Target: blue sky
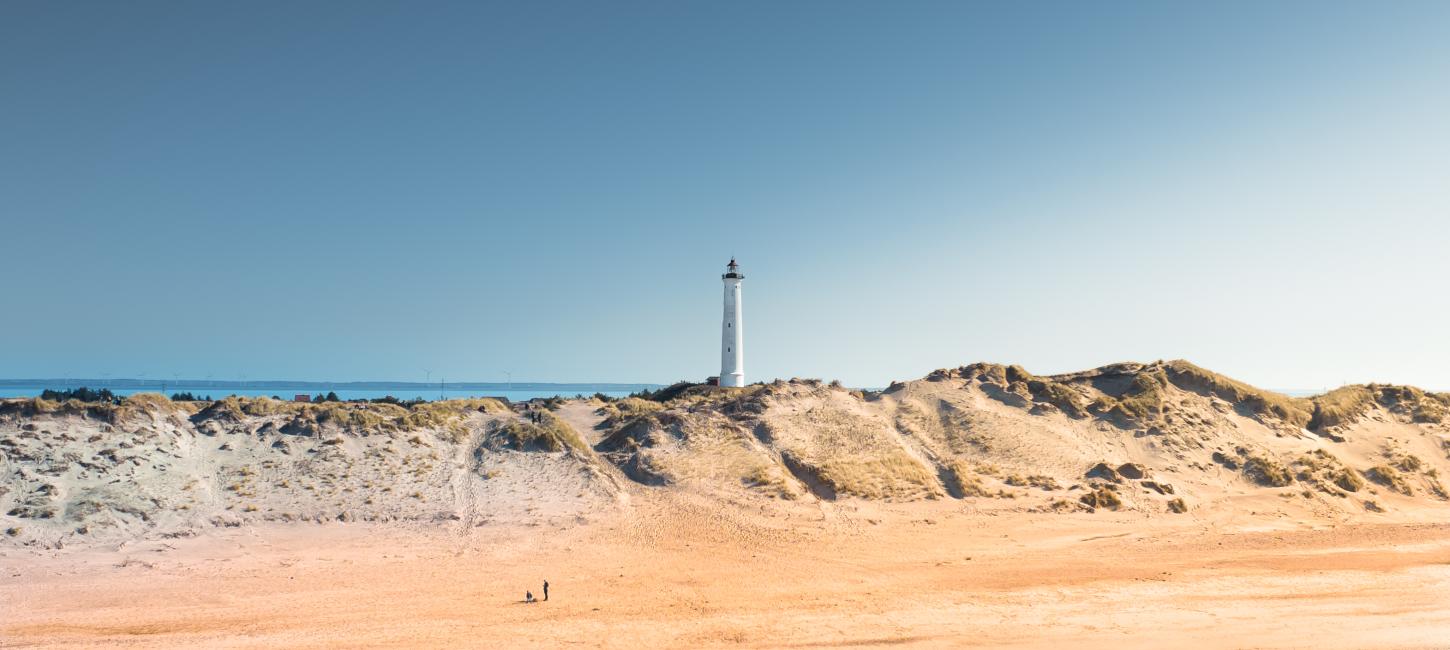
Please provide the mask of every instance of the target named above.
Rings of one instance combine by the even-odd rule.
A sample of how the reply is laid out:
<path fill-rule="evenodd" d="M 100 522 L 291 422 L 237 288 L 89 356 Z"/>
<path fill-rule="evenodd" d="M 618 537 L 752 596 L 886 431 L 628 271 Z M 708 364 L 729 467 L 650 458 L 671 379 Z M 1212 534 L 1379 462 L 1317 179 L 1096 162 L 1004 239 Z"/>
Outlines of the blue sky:
<path fill-rule="evenodd" d="M 6 3 L 0 6 L 0 274 L 5 279 L 0 376 L 200 376 L 331 380 L 432 378 L 665 382 L 717 373 L 722 265 L 733 254 L 744 264 L 747 377 L 818 376 L 870 387 L 977 360 L 1014 362 L 1046 374 L 1132 359 L 1183 358 L 1264 386 L 1307 389 L 1375 379 L 1450 388 L 1450 120 L 1450 3 L 546 3 Z"/>

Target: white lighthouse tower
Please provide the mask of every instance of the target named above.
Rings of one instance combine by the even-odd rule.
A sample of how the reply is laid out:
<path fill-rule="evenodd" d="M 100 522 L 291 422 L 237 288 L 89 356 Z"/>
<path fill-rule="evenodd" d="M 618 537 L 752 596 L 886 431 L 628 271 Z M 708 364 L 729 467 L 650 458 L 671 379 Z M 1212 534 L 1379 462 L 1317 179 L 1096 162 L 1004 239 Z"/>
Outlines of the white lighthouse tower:
<path fill-rule="evenodd" d="M 745 387 L 743 359 L 743 344 L 741 286 L 744 276 L 740 273 L 737 262 L 732 258 L 727 266 L 727 271 L 722 277 L 724 288 L 724 300 L 722 330 L 721 365 L 719 384 L 725 387 Z"/>

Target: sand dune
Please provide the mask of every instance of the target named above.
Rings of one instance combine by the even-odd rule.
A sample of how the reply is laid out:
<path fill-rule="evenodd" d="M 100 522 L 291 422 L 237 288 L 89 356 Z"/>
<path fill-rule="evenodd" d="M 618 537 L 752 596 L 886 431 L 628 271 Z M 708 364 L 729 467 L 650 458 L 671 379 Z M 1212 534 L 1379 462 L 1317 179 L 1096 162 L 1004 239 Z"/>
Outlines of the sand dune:
<path fill-rule="evenodd" d="M 872 394 L 800 379 L 731 390 L 681 386 L 654 400 L 565 401 L 534 422 L 490 399 L 414 407 L 233 400 L 196 404 L 138 395 L 121 405 L 0 401 L 0 563 L 5 616 L 0 643 L 51 644 L 383 646 L 528 644 L 818 646 L 892 644 L 1044 647 L 1050 645 L 1268 647 L 1438 647 L 1450 634 L 1440 595 L 1450 582 L 1450 505 L 1439 473 L 1448 468 L 1447 396 L 1396 386 L 1351 387 L 1304 400 L 1262 391 L 1182 362 L 1160 361 L 1041 378 L 1016 367 L 981 364 L 946 370 Z M 548 578 L 559 597 L 538 606 L 516 602 Z"/>

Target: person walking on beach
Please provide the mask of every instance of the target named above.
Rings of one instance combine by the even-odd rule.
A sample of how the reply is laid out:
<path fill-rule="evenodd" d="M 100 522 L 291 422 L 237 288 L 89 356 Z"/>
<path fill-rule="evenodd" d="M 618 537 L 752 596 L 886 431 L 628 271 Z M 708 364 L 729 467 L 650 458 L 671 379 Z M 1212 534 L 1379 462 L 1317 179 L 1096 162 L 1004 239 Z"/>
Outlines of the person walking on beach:
<path fill-rule="evenodd" d="M 525 602 L 530 603 L 534 603 L 535 599 L 531 591 L 526 591 L 526 595 Z"/>
<path fill-rule="evenodd" d="M 543 600 L 548 602 L 549 596 L 549 584 L 546 579 L 543 583 Z"/>

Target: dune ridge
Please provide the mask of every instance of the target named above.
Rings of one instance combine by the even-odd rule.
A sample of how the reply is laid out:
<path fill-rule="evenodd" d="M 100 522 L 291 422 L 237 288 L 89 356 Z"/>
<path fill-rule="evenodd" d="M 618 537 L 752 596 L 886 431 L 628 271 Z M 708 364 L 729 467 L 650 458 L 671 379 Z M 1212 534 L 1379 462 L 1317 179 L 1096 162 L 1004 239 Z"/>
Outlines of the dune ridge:
<path fill-rule="evenodd" d="M 736 390 L 678 384 L 647 399 L 561 401 L 534 423 L 510 406 L 494 400 L 460 400 L 405 407 L 383 404 L 300 404 L 259 398 L 174 403 L 158 395 L 134 395 L 119 405 L 9 398 L 0 407 L 0 544 L 47 547 L 141 538 L 182 537 L 255 522 L 373 522 L 463 530 L 495 523 L 531 524 L 582 520 L 628 504 L 630 494 L 647 489 L 739 502 L 964 500 L 983 510 L 1053 513 L 1123 510 L 1170 518 L 1277 496 L 1280 509 L 1327 520 L 1417 520 L 1450 503 L 1439 472 L 1450 469 L 1449 396 L 1406 386 L 1350 386 L 1305 399 L 1269 392 L 1180 361 L 1116 364 L 1076 373 L 1040 377 L 1012 365 L 981 363 L 940 370 L 879 392 L 860 392 L 816 380 L 780 380 Z"/>

